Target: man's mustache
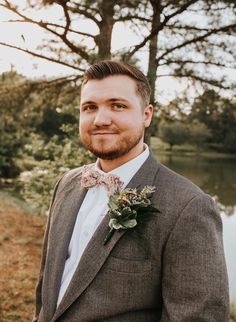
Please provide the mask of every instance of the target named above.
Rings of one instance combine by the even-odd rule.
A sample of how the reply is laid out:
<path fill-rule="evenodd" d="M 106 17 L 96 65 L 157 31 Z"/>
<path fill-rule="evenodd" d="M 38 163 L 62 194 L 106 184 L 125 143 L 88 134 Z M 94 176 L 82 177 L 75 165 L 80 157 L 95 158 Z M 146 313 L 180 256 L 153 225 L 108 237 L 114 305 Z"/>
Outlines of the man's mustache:
<path fill-rule="evenodd" d="M 118 129 L 109 127 L 97 127 L 95 128 L 90 130 L 89 133 L 90 134 L 96 135 L 97 134 L 118 134 L 121 132 Z"/>

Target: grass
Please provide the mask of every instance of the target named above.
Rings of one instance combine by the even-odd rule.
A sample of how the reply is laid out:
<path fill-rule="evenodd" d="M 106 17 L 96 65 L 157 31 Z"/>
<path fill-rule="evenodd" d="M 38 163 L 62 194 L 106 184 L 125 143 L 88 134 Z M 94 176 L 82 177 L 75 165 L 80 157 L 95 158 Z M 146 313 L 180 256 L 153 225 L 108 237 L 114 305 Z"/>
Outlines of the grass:
<path fill-rule="evenodd" d="M 171 152 L 170 149 L 170 145 L 164 142 L 160 139 L 156 137 L 152 137 L 151 140 L 151 147 L 154 151 L 158 151 L 158 154 L 167 154 L 184 155 L 188 156 L 197 155 L 210 158 L 229 158 L 236 159 L 236 154 L 222 153 L 216 152 L 204 147 L 201 151 L 197 150 L 197 149 L 194 145 L 188 144 L 179 145 L 173 146 L 173 148 Z"/>

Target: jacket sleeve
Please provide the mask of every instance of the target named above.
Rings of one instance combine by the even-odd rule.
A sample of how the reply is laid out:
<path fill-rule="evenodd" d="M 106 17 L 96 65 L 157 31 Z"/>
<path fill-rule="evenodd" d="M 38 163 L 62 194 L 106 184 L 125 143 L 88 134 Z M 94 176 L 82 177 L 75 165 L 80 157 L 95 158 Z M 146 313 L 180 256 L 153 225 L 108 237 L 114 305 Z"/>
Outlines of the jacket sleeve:
<path fill-rule="evenodd" d="M 60 179 L 55 186 L 50 206 L 49 210 L 49 214 L 43 242 L 41 260 L 40 268 L 36 287 L 35 296 L 35 311 L 34 316 L 32 322 L 37 322 L 38 320 L 42 305 L 42 285 L 46 260 L 48 243 L 48 236 L 50 228 L 51 215 L 51 211 L 55 198 L 58 187 L 61 180 L 62 179 Z"/>
<path fill-rule="evenodd" d="M 161 322 L 229 322 L 229 310 L 228 281 L 224 255 L 222 236 L 222 224 L 220 216 L 211 197 L 201 193 L 190 200 L 181 212 L 176 223 L 170 234 L 164 251 L 163 264 L 162 294 L 163 300 L 163 310 Z"/>

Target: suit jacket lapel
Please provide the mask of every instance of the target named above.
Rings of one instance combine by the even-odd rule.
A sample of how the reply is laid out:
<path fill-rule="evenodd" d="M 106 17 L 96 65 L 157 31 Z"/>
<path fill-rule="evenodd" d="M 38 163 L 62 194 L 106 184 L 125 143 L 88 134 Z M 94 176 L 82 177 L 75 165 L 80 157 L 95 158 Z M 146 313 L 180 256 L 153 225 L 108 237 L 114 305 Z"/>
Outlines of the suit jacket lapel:
<path fill-rule="evenodd" d="M 50 321 L 56 309 L 57 299 L 60 287 L 62 274 L 64 269 L 64 265 L 68 253 L 68 249 L 76 218 L 80 207 L 87 191 L 87 190 L 81 188 L 78 179 L 77 179 L 68 191 L 63 191 L 63 198 L 59 195 L 56 200 L 53 209 L 53 213 L 56 214 L 55 218 L 52 216 L 51 230 L 49 235 L 49 239 L 47 255 L 47 264 L 45 270 L 43 285 L 43 292 L 42 296 L 44 309 L 44 314 L 47 318 L 45 320 Z M 66 194 L 66 199 L 64 196 Z"/>
<path fill-rule="evenodd" d="M 95 277 L 106 260 L 113 248 L 126 231 L 125 230 L 116 232 L 105 246 L 103 245 L 103 241 L 109 229 L 108 225 L 109 217 L 105 216 L 89 243 L 81 258 L 80 262 L 69 286 L 54 316 L 53 320 L 57 319 L 83 292 L 89 285 Z M 131 180 L 127 187 L 134 188 L 138 188 L 142 189 L 143 186 L 148 185 L 152 185 L 158 170 L 158 164 L 151 153 L 150 155 L 143 165 Z"/>

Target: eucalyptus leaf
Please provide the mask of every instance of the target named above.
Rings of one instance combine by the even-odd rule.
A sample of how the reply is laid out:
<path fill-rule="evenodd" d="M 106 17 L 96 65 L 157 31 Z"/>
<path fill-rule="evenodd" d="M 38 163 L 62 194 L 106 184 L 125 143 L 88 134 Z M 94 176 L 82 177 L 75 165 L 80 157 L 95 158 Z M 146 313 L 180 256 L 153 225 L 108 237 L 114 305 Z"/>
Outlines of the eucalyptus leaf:
<path fill-rule="evenodd" d="M 114 232 L 114 230 L 127 229 L 133 228 L 138 225 L 139 226 L 147 220 L 148 214 L 154 212 L 159 212 L 155 207 L 153 207 L 150 201 L 147 197 L 147 193 L 149 195 L 155 191 L 154 187 L 150 187 L 146 186 L 140 193 L 135 189 L 128 188 L 118 193 L 117 192 L 109 197 L 108 205 L 109 209 L 108 214 L 110 218 L 109 224 L 110 230 L 105 239 L 105 243 L 109 240 L 111 236 Z"/>
<path fill-rule="evenodd" d="M 137 224 L 137 220 L 135 219 L 132 219 L 122 222 L 122 226 L 124 226 L 126 228 L 132 228 L 136 226 Z"/>
<path fill-rule="evenodd" d="M 109 227 L 112 228 L 116 229 L 116 230 L 124 227 L 116 220 L 118 219 L 112 218 L 114 219 L 110 219 L 109 223 Z"/>

